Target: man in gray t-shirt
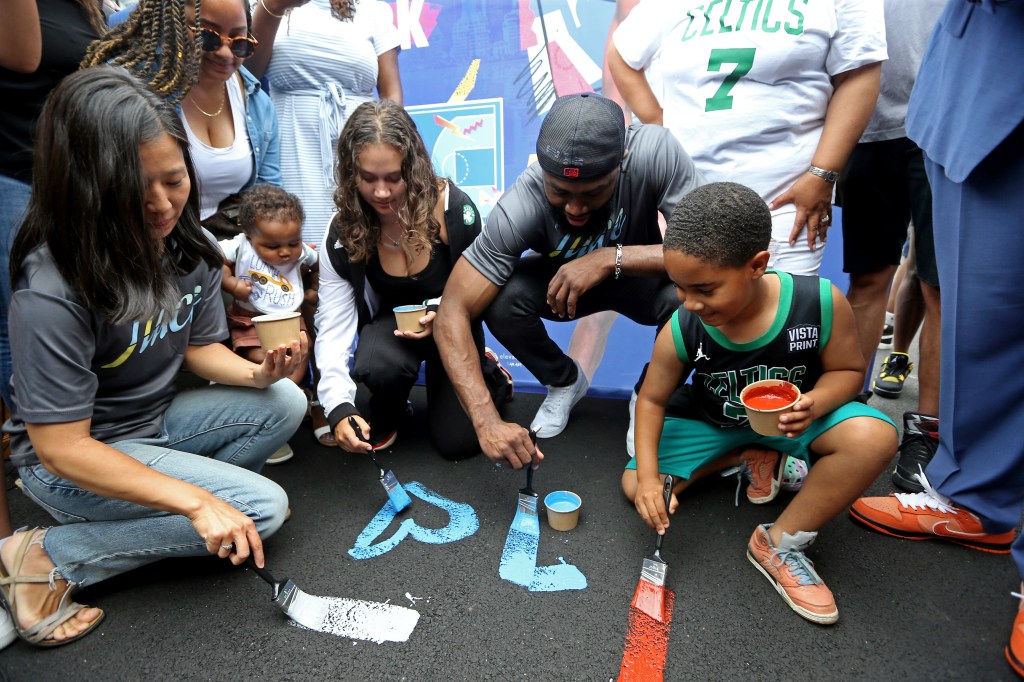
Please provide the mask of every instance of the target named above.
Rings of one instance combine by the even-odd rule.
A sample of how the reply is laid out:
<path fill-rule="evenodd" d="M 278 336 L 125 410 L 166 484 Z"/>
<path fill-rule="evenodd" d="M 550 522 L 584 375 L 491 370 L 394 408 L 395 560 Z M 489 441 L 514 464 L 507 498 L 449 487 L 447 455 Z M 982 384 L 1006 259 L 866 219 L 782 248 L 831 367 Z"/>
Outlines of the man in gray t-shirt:
<path fill-rule="evenodd" d="M 516 469 L 531 461 L 534 449 L 526 430 L 502 420 L 486 390 L 470 330 L 470 320 L 482 317 L 492 333 L 549 391 L 531 426 L 540 438 L 552 437 L 563 431 L 573 406 L 585 395 L 589 383 L 577 364 L 551 340 L 541 319 L 564 321 L 611 309 L 643 325 L 661 326 L 679 305 L 675 289 L 664 270 L 658 212 L 668 215 L 680 198 L 705 181 L 674 137 L 661 126 L 635 125 L 625 129 L 623 111 L 613 101 L 590 93 L 558 98 L 543 122 L 537 142 L 538 162 L 526 170 L 493 209 L 482 232 L 457 263 L 447 283 L 434 329 L 441 357 L 476 430 L 483 452 L 491 459 L 508 461 Z"/>

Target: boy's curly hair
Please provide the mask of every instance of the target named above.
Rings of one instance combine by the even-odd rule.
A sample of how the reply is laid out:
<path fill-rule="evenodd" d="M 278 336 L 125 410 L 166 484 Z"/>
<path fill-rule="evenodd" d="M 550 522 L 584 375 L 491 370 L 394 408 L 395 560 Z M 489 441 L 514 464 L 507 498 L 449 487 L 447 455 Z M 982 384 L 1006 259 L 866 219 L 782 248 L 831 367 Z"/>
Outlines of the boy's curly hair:
<path fill-rule="evenodd" d="M 733 182 L 719 182 L 698 187 L 679 201 L 669 217 L 664 238 L 664 249 L 678 251 L 719 267 L 741 267 L 758 253 L 769 248 L 772 229 L 771 212 L 759 195 L 748 187 Z"/>
<path fill-rule="evenodd" d="M 239 221 L 246 235 L 250 236 L 258 221 L 295 221 L 301 224 L 304 219 L 304 212 L 301 202 L 298 197 L 275 185 L 263 183 L 256 185 L 243 193 L 240 198 Z"/>

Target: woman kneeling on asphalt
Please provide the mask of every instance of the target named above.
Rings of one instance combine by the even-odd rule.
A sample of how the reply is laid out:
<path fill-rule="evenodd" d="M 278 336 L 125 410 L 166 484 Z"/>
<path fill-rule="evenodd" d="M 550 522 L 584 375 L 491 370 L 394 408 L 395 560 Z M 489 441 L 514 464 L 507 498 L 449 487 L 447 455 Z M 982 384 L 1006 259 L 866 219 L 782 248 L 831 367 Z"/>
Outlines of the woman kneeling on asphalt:
<path fill-rule="evenodd" d="M 69 592 L 166 557 L 213 554 L 239 564 L 251 555 L 259 566 L 263 564 L 262 539 L 274 533 L 284 520 L 288 499 L 281 487 L 258 474 L 266 459 L 296 431 L 307 406 L 302 390 L 284 378 L 306 361 L 307 339 L 277 347 L 260 366 L 243 359 L 219 342 L 228 335 L 220 291 L 222 256 L 199 224 L 197 191 L 184 130 L 173 109 L 121 67 L 97 66 L 67 77 L 50 96 L 37 127 L 32 198 L 11 252 L 13 292 L 10 316 L 14 371 L 12 417 L 6 428 L 25 493 L 64 525 L 15 533 L 0 545 L 0 596 L 22 639 L 39 646 L 57 646 L 85 636 L 103 619 L 103 611 L 71 602 Z M 182 368 L 216 384 L 178 393 L 174 382 Z"/>

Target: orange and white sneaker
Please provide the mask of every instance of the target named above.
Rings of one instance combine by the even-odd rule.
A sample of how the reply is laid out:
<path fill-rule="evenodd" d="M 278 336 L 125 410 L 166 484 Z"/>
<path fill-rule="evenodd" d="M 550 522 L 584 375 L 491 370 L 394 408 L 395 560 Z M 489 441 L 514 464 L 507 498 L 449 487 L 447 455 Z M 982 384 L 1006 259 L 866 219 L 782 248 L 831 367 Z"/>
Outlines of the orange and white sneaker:
<path fill-rule="evenodd" d="M 853 520 L 875 531 L 895 537 L 912 540 L 940 539 L 982 551 L 1000 554 L 1008 554 L 1015 535 L 1013 530 L 995 534 L 986 531 L 977 515 L 960 507 L 934 490 L 922 472 L 915 475 L 925 488 L 923 493 L 892 493 L 886 497 L 868 497 L 859 499 L 851 506 L 850 513 Z"/>
<path fill-rule="evenodd" d="M 1014 671 L 1019 676 L 1024 678 L 1024 594 L 1018 593 L 1010 593 L 1022 601 L 1014 623 L 1009 642 L 1005 649 L 1005 653 L 1007 660 Z M 1021 584 L 1021 592 L 1024 593 L 1024 583 Z"/>
<path fill-rule="evenodd" d="M 832 594 L 815 570 L 811 561 L 803 553 L 813 542 L 818 533 L 801 531 L 793 535 L 783 532 L 779 546 L 774 546 L 768 533 L 769 524 L 762 524 L 755 529 L 748 544 L 747 555 L 750 562 L 764 575 L 793 610 L 802 617 L 817 624 L 828 625 L 838 621 L 838 611 Z"/>
<path fill-rule="evenodd" d="M 780 453 L 774 450 L 760 449 L 745 449 L 740 455 L 741 464 L 749 481 L 746 492 L 748 500 L 754 504 L 765 504 L 775 499 L 779 492 L 782 470 L 780 466 Z"/>

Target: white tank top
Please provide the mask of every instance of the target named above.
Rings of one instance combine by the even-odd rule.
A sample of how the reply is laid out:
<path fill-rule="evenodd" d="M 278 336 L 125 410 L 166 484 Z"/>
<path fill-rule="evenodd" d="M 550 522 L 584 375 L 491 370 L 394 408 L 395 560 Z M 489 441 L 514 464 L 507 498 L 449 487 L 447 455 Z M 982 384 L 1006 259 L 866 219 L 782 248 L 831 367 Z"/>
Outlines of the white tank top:
<path fill-rule="evenodd" d="M 231 108 L 235 137 L 233 143 L 227 148 L 217 148 L 204 143 L 196 137 L 182 111 L 181 117 L 191 146 L 191 154 L 200 188 L 200 217 L 203 221 L 216 213 L 219 204 L 227 197 L 240 191 L 253 175 L 254 156 L 249 140 L 245 123 L 244 99 L 239 80 L 236 76 L 227 83 L 228 101 Z"/>

